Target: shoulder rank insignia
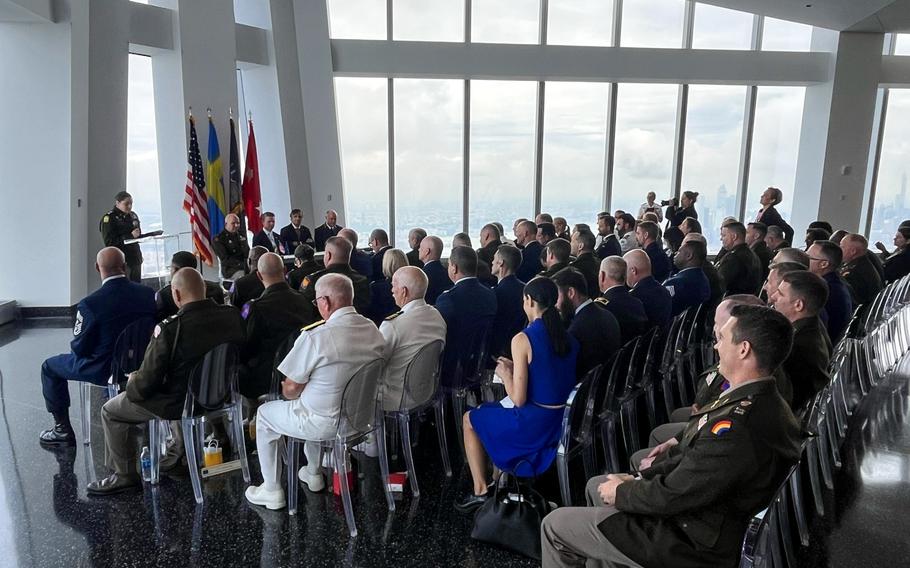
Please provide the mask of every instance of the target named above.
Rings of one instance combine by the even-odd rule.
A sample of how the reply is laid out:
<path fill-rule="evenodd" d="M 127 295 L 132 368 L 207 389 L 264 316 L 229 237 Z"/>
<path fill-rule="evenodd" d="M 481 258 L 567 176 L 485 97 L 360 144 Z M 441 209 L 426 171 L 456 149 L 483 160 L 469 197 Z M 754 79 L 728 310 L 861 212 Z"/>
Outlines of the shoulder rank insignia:
<path fill-rule="evenodd" d="M 699 420 L 697 429 L 700 431 L 702 427 L 706 424 L 708 419 L 708 415 L 704 414 Z"/>
<path fill-rule="evenodd" d="M 110 219 L 109 215 L 104 215 L 103 219 L 102 220 L 103 223 L 107 223 L 111 220 Z"/>
<path fill-rule="evenodd" d="M 609 302 L 609 300 L 603 297 L 599 297 L 594 300 L 595 304 L 596 303 L 606 306 Z"/>
<path fill-rule="evenodd" d="M 391 321 L 402 315 L 403 311 L 399 311 L 390 315 L 385 318 L 385 321 Z"/>
<path fill-rule="evenodd" d="M 324 324 L 325 324 L 325 320 L 320 320 L 318 321 L 303 327 L 301 331 L 309 331 L 314 329 Z"/>
<path fill-rule="evenodd" d="M 721 436 L 732 428 L 732 421 L 728 420 L 721 420 L 714 424 L 711 429 L 712 433 L 717 436 Z"/>

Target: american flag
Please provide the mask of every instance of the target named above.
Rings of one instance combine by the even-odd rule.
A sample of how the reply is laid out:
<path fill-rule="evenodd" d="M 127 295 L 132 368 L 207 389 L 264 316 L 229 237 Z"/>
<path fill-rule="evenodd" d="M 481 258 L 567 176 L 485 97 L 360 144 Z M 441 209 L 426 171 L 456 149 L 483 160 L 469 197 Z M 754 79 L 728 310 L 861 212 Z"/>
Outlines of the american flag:
<path fill-rule="evenodd" d="M 190 145 L 188 155 L 188 167 L 183 208 L 190 216 L 194 248 L 201 259 L 209 266 L 214 266 L 214 255 L 212 247 L 207 204 L 207 196 L 205 190 L 205 175 L 199 148 L 194 119 L 190 116 Z"/>

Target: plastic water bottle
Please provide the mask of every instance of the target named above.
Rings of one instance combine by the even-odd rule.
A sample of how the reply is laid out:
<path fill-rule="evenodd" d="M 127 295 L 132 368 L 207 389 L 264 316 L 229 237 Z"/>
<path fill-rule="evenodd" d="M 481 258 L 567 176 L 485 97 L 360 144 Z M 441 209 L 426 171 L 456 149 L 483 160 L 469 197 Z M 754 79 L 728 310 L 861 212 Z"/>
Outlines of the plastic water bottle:
<path fill-rule="evenodd" d="M 141 453 L 140 458 L 142 477 L 143 481 L 150 482 L 152 477 L 151 472 L 151 465 L 150 452 L 148 446 L 144 446 Z"/>

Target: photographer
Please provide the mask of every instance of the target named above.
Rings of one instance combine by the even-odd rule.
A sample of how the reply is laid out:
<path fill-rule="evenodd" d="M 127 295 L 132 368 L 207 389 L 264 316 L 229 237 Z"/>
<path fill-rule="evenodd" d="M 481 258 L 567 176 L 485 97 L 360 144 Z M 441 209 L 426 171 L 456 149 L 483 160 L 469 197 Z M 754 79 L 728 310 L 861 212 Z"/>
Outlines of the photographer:
<path fill-rule="evenodd" d="M 699 192 L 683 191 L 681 199 L 681 206 L 677 204 L 676 199 L 665 200 L 660 203 L 667 206 L 666 217 L 669 223 L 669 227 L 677 227 L 688 217 L 698 220 L 698 215 L 695 206 Z"/>

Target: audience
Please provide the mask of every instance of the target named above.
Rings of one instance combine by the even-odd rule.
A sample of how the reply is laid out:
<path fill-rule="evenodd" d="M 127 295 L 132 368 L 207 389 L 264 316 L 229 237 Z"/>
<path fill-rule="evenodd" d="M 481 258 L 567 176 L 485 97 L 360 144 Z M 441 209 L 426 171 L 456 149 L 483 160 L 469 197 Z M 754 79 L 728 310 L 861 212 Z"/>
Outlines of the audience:
<path fill-rule="evenodd" d="M 249 301 L 260 296 L 264 289 L 262 282 L 257 272 L 257 268 L 258 262 L 261 256 L 269 252 L 265 247 L 257 245 L 250 249 L 248 261 L 249 267 L 249 272 L 234 281 L 230 289 L 229 294 L 230 304 L 240 309 Z"/>
<path fill-rule="evenodd" d="M 671 272 L 672 262 L 669 257 L 665 254 L 660 244 L 659 226 L 655 223 L 650 221 L 644 221 L 639 223 L 635 230 L 636 238 L 651 261 L 652 273 L 657 280 L 662 282 L 668 278 Z"/>
<path fill-rule="evenodd" d="M 369 281 L 373 279 L 373 264 L 371 255 L 362 250 L 357 247 L 359 236 L 353 229 L 346 228 L 339 231 L 338 236 L 347 240 L 351 245 L 351 255 L 349 264 L 354 271 L 364 277 Z"/>
<path fill-rule="evenodd" d="M 726 287 L 724 282 L 713 263 L 706 256 L 701 268 L 708 280 L 710 289 L 709 307 L 713 308 L 717 306 L 726 293 Z M 690 241 L 695 241 L 701 243 L 707 251 L 707 241 L 703 235 L 699 233 L 689 233 L 684 238 L 682 244 L 685 244 Z"/>
<path fill-rule="evenodd" d="M 752 222 L 747 225 L 746 237 L 745 242 L 752 250 L 758 258 L 762 269 L 762 280 L 766 279 L 768 274 L 768 270 L 773 254 L 771 250 L 764 241 L 767 234 L 767 226 L 760 222 Z"/>
<path fill-rule="evenodd" d="M 323 260 L 326 267 L 304 278 L 300 290 L 307 302 L 307 308 L 309 309 L 308 322 L 316 322 L 319 318 L 319 311 L 317 299 L 316 282 L 327 274 L 340 274 L 346 276 L 352 283 L 354 292 L 353 305 L 361 315 L 366 314 L 370 304 L 370 290 L 369 283 L 366 277 L 358 273 L 351 267 L 350 262 L 353 246 L 351 242 L 338 234 L 325 240 L 324 247 L 325 252 Z"/>
<path fill-rule="evenodd" d="M 427 235 L 426 229 L 418 228 L 414 228 L 409 231 L 408 238 L 408 242 L 410 249 L 406 255 L 411 266 L 415 266 L 419 268 L 423 268 L 423 263 L 420 259 L 420 245 L 422 241 Z"/>
<path fill-rule="evenodd" d="M 382 229 L 374 229 L 370 235 L 368 244 L 372 252 L 370 256 L 371 264 L 371 276 L 367 276 L 373 283 L 389 276 L 383 274 L 383 259 L 386 252 L 391 249 L 387 232 Z"/>
<path fill-rule="evenodd" d="M 463 232 L 458 232 L 453 237 L 452 244 L 452 248 L 460 246 L 471 248 L 473 248 L 473 245 L 469 235 Z"/>
<path fill-rule="evenodd" d="M 837 272 L 842 262 L 842 252 L 839 246 L 827 240 L 818 240 L 808 249 L 809 263 L 809 271 L 823 278 L 828 287 L 827 303 L 823 304 L 827 317 L 827 331 L 832 344 L 837 343 L 844 333 L 852 316 L 853 307 L 850 290 Z"/>
<path fill-rule="evenodd" d="M 304 278 L 317 271 L 321 268 L 320 264 L 315 260 L 315 249 L 311 246 L 307 244 L 300 244 L 294 250 L 294 262 L 295 268 L 289 271 L 286 276 L 287 281 L 291 288 L 299 291 L 301 285 Z"/>
<path fill-rule="evenodd" d="M 156 320 L 160 321 L 177 313 L 179 309 L 173 301 L 170 283 L 155 293 L 155 300 L 157 308 Z M 172 256 L 169 270 L 171 279 L 182 268 L 198 269 L 198 260 L 193 253 L 186 251 L 179 251 Z M 206 296 L 219 304 L 225 304 L 225 291 L 218 282 L 205 281 Z"/>
<path fill-rule="evenodd" d="M 537 225 L 532 221 L 525 220 L 518 225 L 516 234 L 517 240 L 516 244 L 521 249 L 522 257 L 522 263 L 516 274 L 520 280 L 528 282 L 541 271 L 541 253 L 543 249 L 542 245 L 536 240 L 537 230 Z"/>
<path fill-rule="evenodd" d="M 597 297 L 599 294 L 598 281 L 598 276 L 600 265 L 600 260 L 594 255 L 595 236 L 589 231 L 586 230 L 573 233 L 571 237 L 571 254 L 576 259 L 570 263 L 570 266 L 578 270 L 585 277 L 588 292 L 590 297 Z"/>
<path fill-rule="evenodd" d="M 495 224 L 488 224 L 483 226 L 480 233 L 480 240 L 481 248 L 476 250 L 479 262 L 485 263 L 488 267 L 492 267 L 494 255 L 501 244 L 501 235 L 500 231 Z"/>
<path fill-rule="evenodd" d="M 537 225 L 536 239 L 539 244 L 543 247 L 556 238 L 556 232 L 555 225 L 551 222 L 542 222 Z"/>
<path fill-rule="evenodd" d="M 746 230 L 740 222 L 732 222 L 721 228 L 721 238 L 724 250 L 728 252 L 716 265 L 718 272 L 725 282 L 727 294 L 758 294 L 763 281 L 761 261 L 745 242 Z"/>
<path fill-rule="evenodd" d="M 893 242 L 896 248 L 893 253 L 889 253 L 882 243 L 877 242 L 876 247 L 882 252 L 884 264 L 884 277 L 886 282 L 890 283 L 901 278 L 910 273 L 910 227 L 900 227 L 896 233 Z"/>
<path fill-rule="evenodd" d="M 649 327 L 658 326 L 665 329 L 668 325 L 672 317 L 672 302 L 669 292 L 652 276 L 650 260 L 645 252 L 641 250 L 634 250 L 627 253 L 623 257 L 627 265 L 626 281 L 631 288 L 631 295 L 641 301 L 647 314 Z"/>
<path fill-rule="evenodd" d="M 831 232 L 819 227 L 811 228 L 807 230 L 805 238 L 805 249 L 807 252 L 814 242 L 822 240 L 830 240 Z"/>
<path fill-rule="evenodd" d="M 370 292 L 371 302 L 366 314 L 378 327 L 386 317 L 396 312 L 398 307 L 392 292 L 392 275 L 399 269 L 409 265 L 405 253 L 397 248 L 384 251 L 381 271 L 383 278 L 370 283 Z"/>
<path fill-rule="evenodd" d="M 571 267 L 554 275 L 553 282 L 558 286 L 558 299 L 557 306 L 561 316 L 568 326 L 569 333 L 578 341 L 579 347 L 576 369 L 576 375 L 580 380 L 592 369 L 598 365 L 608 363 L 621 346 L 621 334 L 619 324 L 611 312 L 593 301 L 588 294 L 584 275 Z"/>
<path fill-rule="evenodd" d="M 606 212 L 600 212 L 597 217 L 597 227 L 598 233 L 596 237 L 596 249 L 595 254 L 602 260 L 610 256 L 622 256 L 621 246 L 615 232 L 616 224 L 616 220 Z"/>
<path fill-rule="evenodd" d="M 616 231 L 619 237 L 619 241 L 621 253 L 624 254 L 632 250 L 640 248 L 635 232 L 636 220 L 631 214 L 623 213 L 617 221 L 616 226 Z"/>
<path fill-rule="evenodd" d="M 611 256 L 601 261 L 599 275 L 599 289 L 603 291 L 601 297 L 594 300 L 613 314 L 619 323 L 621 331 L 621 340 L 624 344 L 641 335 L 649 328 L 649 320 L 642 301 L 631 295 L 626 283 L 627 265 L 625 260 L 619 256 Z"/>
<path fill-rule="evenodd" d="M 421 241 L 420 250 L 420 260 L 424 263 L 423 270 L 428 278 L 428 286 L 425 298 L 426 302 L 431 305 L 435 305 L 437 299 L 441 293 L 451 288 L 453 284 L 448 275 L 447 270 L 442 264 L 440 260 L 443 249 L 443 244 L 441 238 L 434 236 L 428 236 Z"/>
<path fill-rule="evenodd" d="M 778 262 L 771 265 L 768 278 L 763 287 L 763 292 L 765 293 L 768 305 L 773 307 L 778 293 L 780 283 L 783 276 L 791 272 L 797 271 L 806 270 L 806 267 L 796 262 Z"/>
<path fill-rule="evenodd" d="M 680 224 L 679 228 L 683 235 L 687 235 L 691 233 L 697 233 L 702 234 L 703 232 L 701 224 L 696 218 L 688 217 Z"/>
<path fill-rule="evenodd" d="M 571 246 L 569 242 L 563 239 L 553 239 L 547 243 L 545 248 L 544 263 L 544 268 L 538 276 L 551 277 L 561 270 L 568 267 L 571 254 Z"/>
<path fill-rule="evenodd" d="M 839 269 L 840 275 L 848 285 L 852 293 L 853 304 L 858 306 L 872 302 L 877 294 L 883 289 L 883 284 L 875 265 L 868 254 L 868 241 L 864 236 L 853 233 L 845 236 L 840 243 L 842 254 L 842 264 Z"/>
<path fill-rule="evenodd" d="M 783 262 L 794 262 L 801 265 L 806 269 L 809 269 L 810 263 L 809 253 L 796 248 L 784 247 L 779 249 L 778 249 L 772 260 L 772 264 L 775 264 Z"/>
<path fill-rule="evenodd" d="M 566 219 L 562 217 L 554 217 L 553 223 L 556 231 L 556 238 L 561 238 L 569 241 L 571 236 L 568 230 L 568 224 Z"/>
<path fill-rule="evenodd" d="M 707 253 L 705 245 L 695 240 L 691 240 L 681 246 L 674 258 L 674 265 L 680 272 L 664 281 L 664 286 L 670 294 L 672 301 L 672 317 L 678 315 L 690 307 L 696 308 L 703 303 L 708 302 L 711 297 L 711 287 L 707 277 L 702 268 L 707 258 Z"/>
<path fill-rule="evenodd" d="M 772 225 L 767 226 L 767 233 L 765 239 L 766 244 L 773 254 L 780 250 L 790 246 L 784 237 L 783 229 L 778 226 Z"/>
<path fill-rule="evenodd" d="M 495 253 L 492 265 L 492 274 L 497 280 L 497 285 L 493 288 L 496 298 L 497 310 L 493 326 L 490 344 L 490 352 L 492 356 L 510 356 L 510 345 L 512 337 L 527 325 L 527 319 L 523 306 L 523 291 L 526 283 L 518 279 L 515 274 L 521 262 L 521 253 L 516 247 L 509 245 L 501 245 Z"/>

